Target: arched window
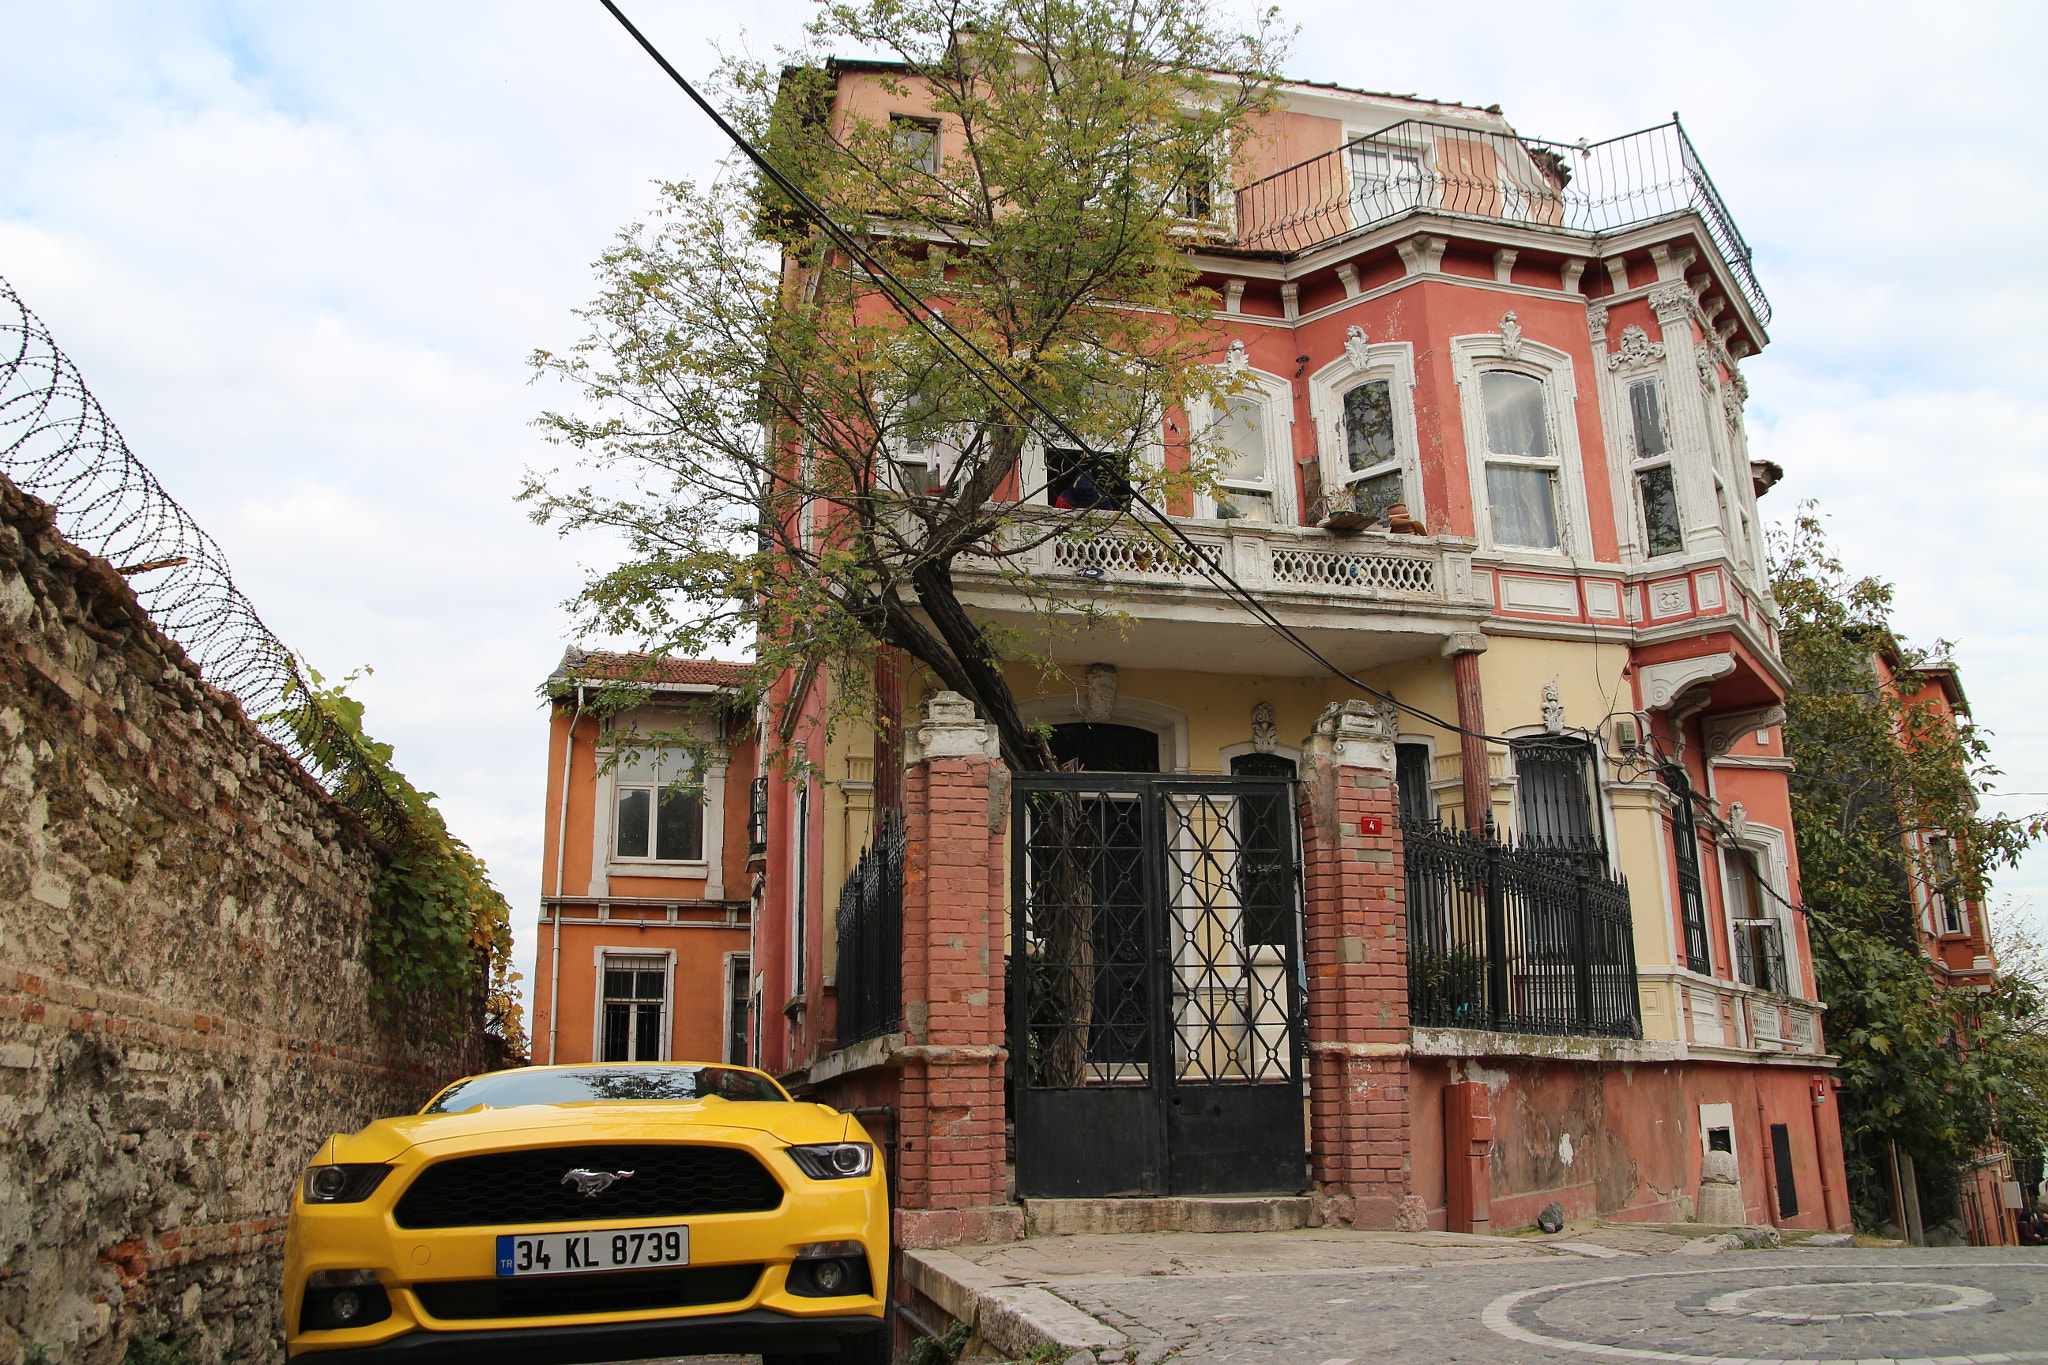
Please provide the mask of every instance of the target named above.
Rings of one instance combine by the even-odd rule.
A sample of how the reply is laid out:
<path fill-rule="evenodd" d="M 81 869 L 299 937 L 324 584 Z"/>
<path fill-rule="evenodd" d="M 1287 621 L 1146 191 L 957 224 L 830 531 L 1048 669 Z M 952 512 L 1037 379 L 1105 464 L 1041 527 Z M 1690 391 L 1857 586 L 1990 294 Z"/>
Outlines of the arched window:
<path fill-rule="evenodd" d="M 1080 771 L 1154 773 L 1160 772 L 1160 736 L 1155 732 L 1132 726 L 1109 723 L 1073 722 L 1054 726 L 1050 744 L 1054 757 L 1062 763 L 1077 762 Z"/>

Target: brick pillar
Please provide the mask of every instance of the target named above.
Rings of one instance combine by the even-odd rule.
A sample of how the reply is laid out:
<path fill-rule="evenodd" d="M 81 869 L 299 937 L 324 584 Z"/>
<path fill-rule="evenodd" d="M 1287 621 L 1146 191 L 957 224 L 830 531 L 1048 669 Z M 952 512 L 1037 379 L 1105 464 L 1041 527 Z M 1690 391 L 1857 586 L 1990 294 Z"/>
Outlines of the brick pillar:
<path fill-rule="evenodd" d="M 1010 785 L 992 732 L 962 695 L 944 690 L 926 698 L 924 719 L 906 739 L 903 935 L 904 1047 L 898 1123 L 898 1240 L 907 1249 L 1014 1239 L 1022 1234 L 1022 1211 L 1006 1201 L 1004 1061 L 1004 838 Z"/>
<path fill-rule="evenodd" d="M 1304 745 L 1303 853 L 1306 876 L 1305 930 L 1312 1167 L 1323 1222 L 1366 1229 L 1426 1230 L 1425 1208 L 1411 1188 L 1405 888 L 1394 779 L 1396 720 L 1363 700 L 1331 704 Z"/>

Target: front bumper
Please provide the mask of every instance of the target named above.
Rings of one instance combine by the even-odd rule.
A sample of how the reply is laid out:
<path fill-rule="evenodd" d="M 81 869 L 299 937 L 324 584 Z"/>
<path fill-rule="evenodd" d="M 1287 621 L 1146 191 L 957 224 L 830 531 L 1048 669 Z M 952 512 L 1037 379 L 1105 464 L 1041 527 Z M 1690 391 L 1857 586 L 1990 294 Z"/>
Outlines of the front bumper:
<path fill-rule="evenodd" d="M 804 1318 L 760 1309 L 651 1322 L 580 1324 L 458 1331 L 414 1331 L 371 1345 L 324 1349 L 306 1358 L 328 1365 L 468 1365 L 594 1365 L 598 1362 L 633 1361 L 686 1355 L 832 1351 L 842 1338 L 881 1331 L 886 1320 L 868 1314 Z"/>

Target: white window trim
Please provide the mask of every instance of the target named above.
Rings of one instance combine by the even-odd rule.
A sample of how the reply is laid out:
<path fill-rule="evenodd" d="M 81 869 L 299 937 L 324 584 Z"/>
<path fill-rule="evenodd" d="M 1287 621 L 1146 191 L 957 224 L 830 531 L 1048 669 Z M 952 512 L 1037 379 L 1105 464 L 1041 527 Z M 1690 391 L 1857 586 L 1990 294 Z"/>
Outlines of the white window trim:
<path fill-rule="evenodd" d="M 728 950 L 722 955 L 720 977 L 721 1006 L 720 1017 L 720 1050 L 723 1060 L 731 1065 L 746 1066 L 750 1064 L 745 1056 L 735 1057 L 723 1056 L 729 1049 L 731 1034 L 731 1016 L 734 1004 L 732 992 L 736 962 L 743 960 L 747 963 L 747 970 L 739 982 L 747 1015 L 746 1027 L 742 1031 L 742 1052 L 750 1051 L 753 1026 L 751 1002 L 752 962 L 750 949 Z"/>
<path fill-rule="evenodd" d="M 1276 757 L 1288 759 L 1296 764 L 1297 779 L 1301 774 L 1303 765 L 1301 751 L 1296 747 L 1285 745 L 1276 745 L 1266 750 L 1259 750 L 1253 741 L 1244 741 L 1220 747 L 1219 752 L 1219 774 L 1230 775 L 1232 760 L 1237 757 L 1258 752 L 1268 753 Z"/>
<path fill-rule="evenodd" d="M 1497 332 L 1451 337 L 1450 346 L 1454 380 L 1458 386 L 1476 534 L 1481 552 L 1529 557 L 1532 562 L 1553 563 L 1567 559 L 1592 559 L 1584 475 L 1576 418 L 1577 387 L 1574 363 L 1568 352 L 1528 339 L 1520 339 L 1514 359 L 1506 355 L 1506 339 Z M 1493 539 L 1490 501 L 1486 484 L 1487 448 L 1485 411 L 1480 390 L 1480 373 L 1496 369 L 1530 377 L 1543 385 L 1548 433 L 1559 476 L 1557 515 L 1560 525 L 1560 545 L 1557 549 L 1497 544 Z"/>
<path fill-rule="evenodd" d="M 1253 368 L 1242 369 L 1252 384 L 1233 398 L 1257 400 L 1264 408 L 1267 455 L 1275 525 L 1291 526 L 1300 524 L 1294 472 L 1293 441 L 1294 410 L 1292 386 L 1284 377 Z M 1218 406 L 1201 397 L 1191 401 L 1187 415 L 1192 427 L 1191 437 L 1206 433 L 1219 419 Z M 1219 517 L 1214 498 L 1199 494 L 1195 500 L 1195 515 L 1213 519 Z M 1219 477 L 1218 482 L 1252 491 L 1252 486 L 1243 480 L 1232 484 Z"/>
<path fill-rule="evenodd" d="M 1420 473 L 1413 394 L 1416 382 L 1412 342 L 1368 344 L 1362 365 L 1347 351 L 1309 377 L 1311 414 L 1316 435 L 1316 459 L 1326 506 L 1334 506 L 1333 495 L 1349 483 L 1347 434 L 1344 428 L 1343 393 L 1357 383 L 1380 378 L 1389 381 L 1394 417 L 1394 438 L 1404 497 L 1411 519 L 1428 523 L 1429 514 Z"/>
<path fill-rule="evenodd" d="M 1089 722 L 1119 724 L 1150 731 L 1161 737 L 1161 767 L 1166 774 L 1186 774 L 1190 772 L 1191 754 L 1189 713 L 1164 704 L 1118 695 L 1107 717 L 1083 715 L 1078 697 L 1070 695 L 1058 695 L 1020 703 L 1017 711 L 1026 725 Z"/>
<path fill-rule="evenodd" d="M 593 812 L 593 870 L 592 884 L 586 894 L 601 896 L 609 893 L 609 887 L 598 883 L 600 877 L 620 876 L 706 880 L 706 899 L 723 899 L 724 793 L 727 765 L 717 761 L 705 769 L 698 787 L 703 801 L 699 858 L 691 860 L 664 860 L 620 857 L 616 852 L 615 830 L 618 787 L 650 785 L 642 779 L 620 777 L 616 768 L 599 774 L 595 783 L 595 808 Z M 632 714 L 606 725 L 605 731 L 632 723 Z"/>
<path fill-rule="evenodd" d="M 606 1002 L 603 977 L 607 957 L 661 957 L 665 959 L 664 995 L 662 1001 L 662 1020 L 659 1032 L 659 1055 L 654 1061 L 670 1061 L 673 1042 L 676 953 L 674 949 L 651 948 L 641 945 L 601 944 L 593 948 L 593 959 L 595 1007 L 593 1011 L 590 1057 L 594 1063 L 602 1057 L 603 1027 Z"/>

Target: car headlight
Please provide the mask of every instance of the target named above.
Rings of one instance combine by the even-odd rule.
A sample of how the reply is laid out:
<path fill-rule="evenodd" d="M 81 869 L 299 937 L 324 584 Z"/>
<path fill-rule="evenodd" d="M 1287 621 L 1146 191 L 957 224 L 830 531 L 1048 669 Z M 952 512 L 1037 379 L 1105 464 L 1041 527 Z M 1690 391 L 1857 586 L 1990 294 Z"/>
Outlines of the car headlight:
<path fill-rule="evenodd" d="M 824 1180 L 854 1178 L 866 1175 L 874 1168 L 874 1149 L 871 1144 L 849 1142 L 790 1146 L 787 1150 L 792 1159 L 811 1178 Z"/>
<path fill-rule="evenodd" d="M 302 1182 L 303 1196 L 307 1203 L 330 1204 L 361 1202 L 376 1189 L 392 1168 L 384 1164 L 334 1164 L 315 1166 L 308 1169 Z"/>

